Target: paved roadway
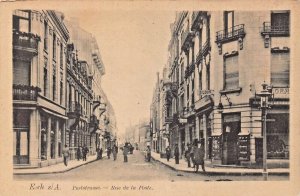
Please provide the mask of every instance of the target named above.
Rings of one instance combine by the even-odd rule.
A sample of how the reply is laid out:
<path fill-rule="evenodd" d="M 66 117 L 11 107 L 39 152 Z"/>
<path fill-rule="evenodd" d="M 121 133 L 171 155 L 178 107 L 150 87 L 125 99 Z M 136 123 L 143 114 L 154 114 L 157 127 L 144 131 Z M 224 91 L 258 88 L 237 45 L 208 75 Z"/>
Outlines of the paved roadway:
<path fill-rule="evenodd" d="M 101 160 L 93 162 L 88 164 L 64 173 L 52 174 L 24 175 L 15 175 L 13 179 L 18 180 L 67 180 L 74 181 L 78 180 L 82 181 L 86 180 L 99 181 L 111 181 L 115 180 L 120 181 L 132 181 L 130 180 L 139 181 L 151 181 L 155 180 L 178 181 L 227 181 L 231 180 L 236 181 L 262 180 L 262 176 L 210 176 L 200 173 L 193 173 L 181 172 L 175 171 L 164 165 L 156 161 L 145 162 L 144 157 L 142 153 L 138 151 L 134 151 L 133 155 L 128 155 L 129 162 L 125 163 L 123 161 L 122 151 L 121 150 L 116 161 L 109 159 L 105 158 Z M 269 176 L 269 180 L 288 180 L 289 176 Z"/>

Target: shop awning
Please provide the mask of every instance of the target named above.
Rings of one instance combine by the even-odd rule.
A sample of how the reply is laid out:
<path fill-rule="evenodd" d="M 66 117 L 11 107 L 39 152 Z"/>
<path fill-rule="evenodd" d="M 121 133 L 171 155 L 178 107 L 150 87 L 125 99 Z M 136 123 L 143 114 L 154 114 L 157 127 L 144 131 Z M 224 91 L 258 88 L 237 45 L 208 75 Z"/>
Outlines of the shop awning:
<path fill-rule="evenodd" d="M 51 111 L 45 108 L 41 108 L 42 111 L 48 114 L 55 116 L 59 118 L 67 119 L 69 118 L 65 116 Z"/>

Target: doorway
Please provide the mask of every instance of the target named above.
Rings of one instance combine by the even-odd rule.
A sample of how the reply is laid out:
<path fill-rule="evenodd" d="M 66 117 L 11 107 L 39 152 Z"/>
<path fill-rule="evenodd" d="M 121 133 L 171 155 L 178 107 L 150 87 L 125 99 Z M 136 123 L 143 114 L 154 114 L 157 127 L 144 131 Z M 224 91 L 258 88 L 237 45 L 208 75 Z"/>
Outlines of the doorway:
<path fill-rule="evenodd" d="M 240 131 L 240 127 L 241 121 L 240 113 L 236 113 L 232 114 L 227 114 L 223 115 L 223 137 L 222 158 L 222 164 L 227 165 L 235 165 L 239 164 L 238 159 L 238 144 L 237 146 L 238 140 L 238 135 Z"/>

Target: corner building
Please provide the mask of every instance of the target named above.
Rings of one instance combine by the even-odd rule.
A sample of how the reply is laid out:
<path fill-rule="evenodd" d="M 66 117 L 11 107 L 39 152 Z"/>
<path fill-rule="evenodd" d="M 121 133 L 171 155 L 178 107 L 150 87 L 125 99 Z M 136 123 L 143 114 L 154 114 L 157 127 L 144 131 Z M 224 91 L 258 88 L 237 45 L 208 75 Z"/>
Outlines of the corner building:
<path fill-rule="evenodd" d="M 259 109 L 260 100 L 254 94 L 262 90 L 261 85 L 265 82 L 273 87 L 272 107 L 268 111 L 268 119 L 274 120 L 267 123 L 267 155 L 269 164 L 285 166 L 289 165 L 289 102 L 290 38 L 290 11 L 258 11 L 254 12 L 236 11 L 196 11 L 194 12 L 183 12 L 177 13 L 175 21 L 171 26 L 172 36 L 169 46 L 169 78 L 172 86 L 169 90 L 172 100 L 167 117 L 170 127 L 170 143 L 172 147 L 177 143 L 182 155 L 188 143 L 192 143 L 194 139 L 203 139 L 205 143 L 205 158 L 213 164 L 232 165 L 242 165 L 254 167 L 262 163 L 262 115 Z"/>

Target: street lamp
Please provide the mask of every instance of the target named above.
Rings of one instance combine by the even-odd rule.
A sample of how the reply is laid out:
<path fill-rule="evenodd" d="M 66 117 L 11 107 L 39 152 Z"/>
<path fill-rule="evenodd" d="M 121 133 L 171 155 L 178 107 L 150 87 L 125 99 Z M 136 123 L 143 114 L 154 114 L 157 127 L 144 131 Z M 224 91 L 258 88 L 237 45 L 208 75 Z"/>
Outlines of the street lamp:
<path fill-rule="evenodd" d="M 267 116 L 267 109 L 270 109 L 271 103 L 270 105 L 269 99 L 272 98 L 273 94 L 272 93 L 272 86 L 269 86 L 264 82 L 262 85 L 263 90 L 259 93 L 255 93 L 255 96 L 260 97 L 260 105 L 259 107 L 262 111 L 262 115 L 263 129 L 262 131 L 263 135 L 263 175 L 265 182 L 268 178 L 267 167 L 267 143 L 266 130 Z M 269 121 L 271 121 L 270 119 Z"/>

